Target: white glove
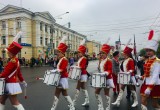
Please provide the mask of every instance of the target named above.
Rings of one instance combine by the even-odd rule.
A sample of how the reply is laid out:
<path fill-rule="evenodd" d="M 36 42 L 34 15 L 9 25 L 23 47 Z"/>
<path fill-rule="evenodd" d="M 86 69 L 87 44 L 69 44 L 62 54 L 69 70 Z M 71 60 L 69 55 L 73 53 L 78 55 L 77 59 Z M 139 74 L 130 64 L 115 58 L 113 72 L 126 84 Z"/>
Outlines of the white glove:
<path fill-rule="evenodd" d="M 27 85 L 26 81 L 23 81 L 22 83 L 23 87 L 27 87 Z"/>
<path fill-rule="evenodd" d="M 129 70 L 130 73 L 134 72 L 132 71 L 134 70 Z"/>
<path fill-rule="evenodd" d="M 125 74 L 132 74 L 130 72 L 126 72 Z"/>
<path fill-rule="evenodd" d="M 135 75 L 136 79 L 142 79 L 142 76 L 140 75 Z"/>
<path fill-rule="evenodd" d="M 147 95 L 150 95 L 151 90 L 148 88 L 145 90 L 145 94 Z"/>
<path fill-rule="evenodd" d="M 56 70 L 60 73 L 62 71 L 59 69 Z"/>
<path fill-rule="evenodd" d="M 105 73 L 100 73 L 100 76 L 104 77 L 102 76 L 107 76 L 108 74 L 107 73 L 109 72 L 103 72 Z"/>
<path fill-rule="evenodd" d="M 102 77 L 106 76 L 106 74 L 104 73 L 100 73 L 101 78 Z"/>

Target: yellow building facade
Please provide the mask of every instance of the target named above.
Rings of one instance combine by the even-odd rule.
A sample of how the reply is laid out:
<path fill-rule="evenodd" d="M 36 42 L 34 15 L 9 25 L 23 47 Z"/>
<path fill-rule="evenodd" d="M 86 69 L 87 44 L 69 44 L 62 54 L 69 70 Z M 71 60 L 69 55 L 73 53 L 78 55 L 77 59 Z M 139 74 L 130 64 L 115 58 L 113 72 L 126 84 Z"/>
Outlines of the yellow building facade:
<path fill-rule="evenodd" d="M 88 50 L 88 55 L 91 57 L 93 57 L 94 54 L 97 58 L 97 54 L 99 54 L 101 46 L 101 43 L 94 40 L 90 41 L 87 41 L 87 45 L 86 43 Z"/>
<path fill-rule="evenodd" d="M 59 43 L 59 42 L 63 36 L 68 36 L 68 38 L 66 41 L 69 47 L 67 51 L 67 55 L 73 54 L 76 52 L 78 47 L 80 43 L 83 39 L 86 39 L 86 36 L 58 24 L 56 22 L 52 15 L 48 12 L 36 12 L 34 13 L 26 9 L 19 7 L 11 5 L 7 5 L 7 6 L 0 10 L 0 37 L 1 35 L 0 44 L 0 57 L 5 58 L 7 57 L 6 52 L 3 50 L 9 46 L 10 45 L 13 39 L 18 32 L 22 30 L 23 34 L 19 40 L 18 43 L 19 43 L 24 47 L 18 55 L 19 58 L 26 57 L 24 58 L 29 59 L 32 57 L 38 58 L 39 57 L 45 58 L 46 56 L 50 56 L 55 54 L 55 50 Z"/>

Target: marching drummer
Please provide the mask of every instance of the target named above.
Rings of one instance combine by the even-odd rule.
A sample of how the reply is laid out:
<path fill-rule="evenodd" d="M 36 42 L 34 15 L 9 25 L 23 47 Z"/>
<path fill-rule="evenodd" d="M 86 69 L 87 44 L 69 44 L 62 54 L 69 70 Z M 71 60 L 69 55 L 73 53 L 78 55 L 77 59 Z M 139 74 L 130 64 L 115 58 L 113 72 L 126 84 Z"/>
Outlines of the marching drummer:
<path fill-rule="evenodd" d="M 0 78 L 5 78 L 5 84 L 6 82 L 4 93 L 5 94 L 0 97 L 0 110 L 4 110 L 5 108 L 5 103 L 7 99 L 8 98 L 9 98 L 12 105 L 18 110 L 25 110 L 23 106 L 19 101 L 17 98 L 17 95 L 23 92 L 22 91 L 22 90 L 20 86 L 19 81 L 23 84 L 24 87 L 27 87 L 27 83 L 25 82 L 20 70 L 20 64 L 17 57 L 16 56 L 18 52 L 22 49 L 22 45 L 21 47 L 20 44 L 17 43 L 19 37 L 21 36 L 22 32 L 19 32 L 15 38 L 14 39 L 14 40 L 9 46 L 6 50 L 9 58 L 10 58 L 10 60 L 3 70 L 0 75 Z"/>
<path fill-rule="evenodd" d="M 67 58 L 65 57 L 65 53 L 68 47 L 65 43 L 65 41 L 67 38 L 65 35 L 60 42 L 60 43 L 57 48 L 57 55 L 59 59 L 59 61 L 57 65 L 57 71 L 60 72 L 61 76 L 59 83 L 59 85 L 60 86 L 56 87 L 54 99 L 53 104 L 51 110 L 56 110 L 57 105 L 59 100 L 60 93 L 63 93 L 61 94 L 65 97 L 66 101 L 69 103 L 68 107 L 69 105 L 69 110 L 75 110 L 75 108 L 73 104 L 73 102 L 70 97 L 70 95 L 69 97 L 67 92 L 68 86 L 68 74 L 67 70 L 68 62 Z"/>
<path fill-rule="evenodd" d="M 115 102 L 111 104 L 114 105 L 119 106 L 120 104 L 120 102 L 122 99 L 125 87 L 128 86 L 130 89 L 133 96 L 134 102 L 132 105 L 132 107 L 136 107 L 138 104 L 137 95 L 135 89 L 136 82 L 134 74 L 136 73 L 134 73 L 135 71 L 135 66 L 133 58 L 132 60 L 132 55 L 131 53 L 133 49 L 129 47 L 128 46 L 129 42 L 130 44 L 131 38 L 123 51 L 123 54 L 124 60 L 121 64 L 120 66 L 120 70 L 123 72 L 127 72 L 126 73 L 131 75 L 131 79 L 133 84 L 135 84 L 135 85 L 129 84 L 131 85 L 126 85 L 122 84 L 120 90 L 120 91 L 117 98 Z"/>
<path fill-rule="evenodd" d="M 104 92 L 106 97 L 106 110 L 110 110 L 110 102 L 109 91 L 110 87 L 114 88 L 114 86 L 112 74 L 112 63 L 111 59 L 110 59 L 107 57 L 110 51 L 111 47 L 107 44 L 103 44 L 101 50 L 100 55 L 101 53 L 101 60 L 99 65 L 100 71 L 102 75 L 106 76 L 107 87 L 104 88 Z M 101 98 L 100 92 L 102 88 L 96 88 L 95 93 L 98 104 L 98 110 L 104 110 L 103 105 L 102 96 Z"/>
<path fill-rule="evenodd" d="M 141 96 L 141 109 L 143 110 L 147 110 L 147 100 L 149 97 L 152 98 L 152 105 L 155 109 L 156 110 L 160 110 L 160 105 L 158 103 L 158 99 L 160 96 L 160 59 L 157 58 L 155 54 L 155 53 L 157 50 L 159 44 L 157 40 L 154 40 L 152 39 L 154 32 L 155 31 L 151 30 L 149 35 L 147 44 L 145 48 L 146 49 L 146 53 L 149 58 L 145 61 L 144 68 L 144 75 L 142 76 L 138 76 L 137 74 L 137 77 L 141 79 L 142 81 L 143 79 L 143 84 L 142 84 L 140 92 Z"/>
<path fill-rule="evenodd" d="M 81 43 L 81 44 L 78 49 L 78 53 L 79 59 L 77 65 L 81 70 L 81 75 L 79 81 L 78 79 L 76 90 L 75 95 L 73 100 L 74 104 L 75 105 L 80 92 L 80 90 L 81 88 L 84 93 L 85 95 L 85 102 L 81 105 L 84 106 L 85 106 L 89 104 L 89 98 L 88 91 L 86 89 L 87 75 L 87 69 L 86 71 L 87 65 L 87 58 L 85 56 L 86 51 L 85 42 L 85 38 Z"/>

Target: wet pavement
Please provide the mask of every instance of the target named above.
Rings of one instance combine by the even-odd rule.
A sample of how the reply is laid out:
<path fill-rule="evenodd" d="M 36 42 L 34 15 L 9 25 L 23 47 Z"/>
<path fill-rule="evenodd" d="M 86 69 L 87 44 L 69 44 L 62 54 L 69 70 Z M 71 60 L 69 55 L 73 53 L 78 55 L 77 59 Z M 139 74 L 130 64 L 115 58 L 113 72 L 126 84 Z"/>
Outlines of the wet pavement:
<path fill-rule="evenodd" d="M 26 99 L 24 99 L 24 95 L 22 94 L 18 96 L 19 99 L 21 103 L 22 103 L 26 110 L 50 110 L 53 102 L 54 88 L 54 86 L 48 86 L 44 84 L 43 84 L 41 80 L 36 80 L 36 77 L 43 77 L 45 70 L 50 69 L 52 69 L 52 67 L 46 66 L 44 67 L 32 67 L 34 68 L 27 67 L 21 68 L 21 70 L 25 79 L 28 84 L 27 90 L 27 94 L 28 98 Z M 80 105 L 84 102 L 84 98 L 82 90 L 77 101 L 76 110 L 97 110 L 97 103 L 96 101 L 94 92 L 95 90 L 94 88 L 90 87 L 90 82 L 88 82 L 87 86 L 88 93 L 89 91 L 90 102 L 89 106 L 85 107 L 83 107 Z M 120 107 L 116 107 L 111 105 L 111 110 L 140 110 L 140 100 L 139 91 L 140 87 L 136 87 L 137 91 L 139 103 L 138 107 L 132 108 L 131 107 L 131 106 L 133 102 L 132 97 L 130 101 L 126 99 L 126 90 L 125 93 L 123 96 Z M 74 80 L 70 80 L 69 78 L 69 85 L 68 94 L 73 98 L 74 96 L 76 85 L 77 82 Z M 67 103 L 62 95 L 61 94 L 60 99 L 57 108 L 57 110 L 68 110 L 68 108 Z M 96 61 L 91 61 L 89 64 L 88 71 L 92 73 L 95 72 L 97 72 L 97 68 L 98 62 Z M 6 110 L 16 110 L 10 103 L 8 99 L 6 105 Z M 115 101 L 117 96 L 114 95 L 112 89 L 110 89 L 111 102 L 113 102 Z M 105 98 L 103 90 L 102 89 L 101 94 L 103 98 L 104 108 L 105 106 Z M 148 106 L 148 110 L 155 110 L 150 106 Z M 149 101 L 149 105 L 151 105 L 150 100 Z"/>

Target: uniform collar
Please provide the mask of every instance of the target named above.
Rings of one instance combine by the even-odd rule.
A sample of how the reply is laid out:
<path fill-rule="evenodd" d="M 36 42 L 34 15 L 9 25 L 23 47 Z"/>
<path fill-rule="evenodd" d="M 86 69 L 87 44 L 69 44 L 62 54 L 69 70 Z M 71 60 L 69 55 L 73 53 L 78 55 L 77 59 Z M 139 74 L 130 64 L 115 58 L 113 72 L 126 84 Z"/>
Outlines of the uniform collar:
<path fill-rule="evenodd" d="M 151 57 L 149 57 L 149 59 L 153 59 L 156 58 L 156 55 L 155 55 Z"/>

